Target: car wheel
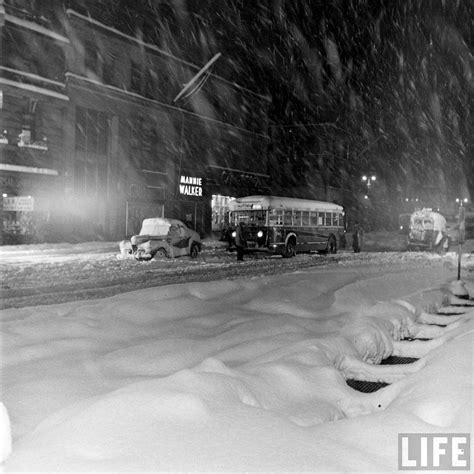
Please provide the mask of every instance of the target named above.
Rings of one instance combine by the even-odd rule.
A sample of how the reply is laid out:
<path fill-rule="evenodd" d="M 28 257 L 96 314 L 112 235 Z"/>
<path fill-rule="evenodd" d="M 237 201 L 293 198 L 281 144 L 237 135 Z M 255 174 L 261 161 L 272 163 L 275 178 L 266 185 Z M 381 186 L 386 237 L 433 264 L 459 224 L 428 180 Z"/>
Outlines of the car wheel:
<path fill-rule="evenodd" d="M 157 259 L 169 257 L 165 249 L 164 248 L 160 248 L 155 252 L 154 257 L 155 258 L 159 258 Z"/>
<path fill-rule="evenodd" d="M 150 255 L 146 253 L 143 249 L 139 248 L 138 248 L 135 253 L 135 259 L 138 260 L 150 260 Z"/>
<path fill-rule="evenodd" d="M 296 241 L 293 237 L 291 238 L 290 238 L 286 244 L 285 249 L 283 255 L 284 258 L 290 258 L 296 255 Z"/>
<path fill-rule="evenodd" d="M 199 246 L 195 243 L 194 242 L 191 246 L 190 253 L 190 257 L 193 258 L 197 258 L 199 254 Z"/>

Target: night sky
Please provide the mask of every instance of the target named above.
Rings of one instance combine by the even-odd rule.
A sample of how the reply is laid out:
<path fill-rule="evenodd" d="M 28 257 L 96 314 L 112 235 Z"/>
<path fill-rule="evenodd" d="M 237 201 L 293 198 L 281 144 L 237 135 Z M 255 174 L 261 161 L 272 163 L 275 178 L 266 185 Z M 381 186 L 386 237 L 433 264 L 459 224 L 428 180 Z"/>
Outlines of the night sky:
<path fill-rule="evenodd" d="M 362 169 L 375 171 L 396 193 L 410 193 L 422 186 L 438 187 L 452 199 L 456 196 L 460 176 L 465 176 L 472 197 L 474 193 L 474 161 L 472 124 L 474 85 L 473 37 L 474 25 L 472 0 L 355 0 L 351 1 L 271 0 L 168 0 L 164 1 L 142 0 L 97 1 L 77 0 L 68 2 L 68 6 L 143 39 L 197 65 L 203 65 L 219 51 L 223 55 L 213 68 L 213 72 L 272 98 L 270 117 L 271 153 L 279 159 L 292 159 L 294 173 L 303 175 L 313 168 L 321 173 L 328 171 L 344 187 L 351 178 Z M 328 149 L 334 158 L 329 161 L 321 158 Z"/>
<path fill-rule="evenodd" d="M 396 188 L 402 180 L 410 180 L 414 189 L 427 180 L 432 187 L 444 182 L 449 193 L 461 173 L 474 177 L 472 123 L 474 86 L 473 71 L 473 13 L 471 0 L 339 1 L 264 1 L 236 0 L 216 3 L 210 0 L 192 0 L 185 2 L 146 2 L 155 14 L 159 9 L 159 41 L 178 55 L 202 65 L 217 52 L 222 52 L 222 59 L 215 66 L 215 72 L 272 97 L 270 113 L 273 153 L 296 160 L 295 170 L 307 171 L 312 165 L 321 172 L 326 164 L 317 159 L 318 152 L 330 145 L 339 159 L 329 164 L 335 172 L 345 167 L 351 177 L 358 166 L 373 169 Z M 145 30 L 157 32 L 152 12 L 143 23 Z M 474 195 L 474 179 L 469 179 L 472 197 Z"/>

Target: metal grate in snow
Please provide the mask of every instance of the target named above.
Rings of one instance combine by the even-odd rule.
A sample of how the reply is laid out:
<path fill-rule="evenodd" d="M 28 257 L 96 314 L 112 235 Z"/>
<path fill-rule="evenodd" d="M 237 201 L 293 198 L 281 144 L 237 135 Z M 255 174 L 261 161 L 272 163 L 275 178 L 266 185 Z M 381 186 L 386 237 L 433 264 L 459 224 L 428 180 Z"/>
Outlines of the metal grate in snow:
<path fill-rule="evenodd" d="M 349 379 L 345 381 L 350 387 L 360 392 L 365 393 L 372 393 L 390 384 L 383 382 L 376 382 L 362 381 L 353 379 Z M 416 358 L 391 356 L 381 361 L 381 365 L 394 365 L 409 364 L 419 360 Z"/>
<path fill-rule="evenodd" d="M 395 365 L 406 364 L 410 364 L 418 360 L 418 358 L 407 357 L 391 356 L 381 361 L 381 365 Z"/>
<path fill-rule="evenodd" d="M 428 341 L 432 339 L 428 338 L 416 338 L 406 337 L 408 338 L 404 338 L 403 341 L 417 341 L 415 340 L 422 341 Z"/>
<path fill-rule="evenodd" d="M 371 393 L 376 391 L 390 384 L 383 382 L 375 382 L 363 381 L 351 379 L 347 379 L 346 382 L 350 387 L 360 392 L 367 393 Z"/>
<path fill-rule="evenodd" d="M 459 305 L 453 306 L 455 305 L 450 305 L 449 307 L 439 308 L 436 313 L 436 314 L 446 316 L 451 316 L 463 314 L 467 311 L 464 309 L 468 307 L 468 305 Z"/>

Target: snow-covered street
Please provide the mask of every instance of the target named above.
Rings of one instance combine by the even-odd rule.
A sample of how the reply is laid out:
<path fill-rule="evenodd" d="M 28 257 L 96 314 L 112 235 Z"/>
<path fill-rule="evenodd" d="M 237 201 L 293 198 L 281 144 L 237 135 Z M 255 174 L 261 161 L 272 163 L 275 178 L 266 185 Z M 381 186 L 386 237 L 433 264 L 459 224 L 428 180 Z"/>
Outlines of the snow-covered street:
<path fill-rule="evenodd" d="M 456 265 L 454 251 L 442 258 L 436 254 L 399 251 L 406 247 L 403 237 L 395 233 L 367 234 L 365 245 L 367 251 L 357 255 L 352 252 L 350 244 L 335 255 L 301 254 L 291 259 L 258 254 L 248 255 L 243 263 L 236 262 L 236 252 L 226 252 L 225 243 L 212 240 L 204 242 L 203 251 L 196 260 L 186 257 L 138 262 L 134 259 L 124 260 L 117 259 L 119 248 L 118 242 L 89 242 L 77 244 L 48 244 L 17 246 L 4 246 L 0 248 L 0 269 L 2 277 L 0 308 L 32 306 L 81 300 L 115 295 L 128 291 L 177 283 L 253 277 L 271 274 L 285 273 L 314 266 L 349 266 L 357 264 L 377 265 L 382 272 L 384 266 L 391 268 L 399 265 L 401 269 L 424 264 L 428 261 L 438 261 L 451 266 Z M 474 244 L 466 245 L 466 253 L 474 249 Z"/>
<path fill-rule="evenodd" d="M 447 300 L 449 284 L 456 280 L 455 255 L 392 253 L 338 255 L 339 259 L 311 266 L 306 261 L 317 256 L 301 256 L 301 267 L 266 275 L 259 271 L 239 277 L 235 272 L 215 281 L 197 281 L 140 289 L 105 298 L 40 306 L 4 309 L 1 313 L 2 347 L 2 401 L 8 410 L 13 434 L 13 452 L 4 464 L 5 471 L 91 472 L 148 471 L 397 471 L 398 433 L 466 433 L 472 430 L 472 308 L 456 306 Z M 373 393 L 361 393 L 347 386 L 345 378 L 389 380 L 389 385 Z M 445 328 L 424 323 L 421 309 L 433 314 L 442 308 L 463 314 L 448 316 L 454 324 Z M 420 360 L 407 366 L 380 366 L 381 359 L 404 352 L 408 346 Z M 466 289 L 474 296 L 473 255 L 466 255 L 462 274 Z M 397 341 L 406 337 L 419 338 L 430 333 L 432 341 Z M 11 255 L 4 267 L 22 267 Z M 233 261 L 218 263 L 234 270 L 239 265 Z M 101 265 L 89 259 L 91 273 Z M 258 265 L 250 259 L 241 268 Z M 61 261 L 54 262 L 61 278 Z M 419 310 L 414 315 L 407 302 Z"/>

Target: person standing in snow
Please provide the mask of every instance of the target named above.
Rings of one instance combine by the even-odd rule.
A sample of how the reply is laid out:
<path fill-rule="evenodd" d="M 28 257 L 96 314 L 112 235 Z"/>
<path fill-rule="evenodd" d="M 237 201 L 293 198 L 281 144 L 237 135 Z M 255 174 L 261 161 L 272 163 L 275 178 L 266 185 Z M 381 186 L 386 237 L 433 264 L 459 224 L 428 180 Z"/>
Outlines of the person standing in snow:
<path fill-rule="evenodd" d="M 237 261 L 243 261 L 244 249 L 246 246 L 246 241 L 244 233 L 244 229 L 245 225 L 243 221 L 240 221 L 236 229 L 235 242 L 236 247 L 237 251 Z"/>
<path fill-rule="evenodd" d="M 361 227 L 357 221 L 354 227 L 352 238 L 353 236 L 353 242 L 352 246 L 355 253 L 360 253 L 363 239 L 363 230 L 362 225 Z"/>

